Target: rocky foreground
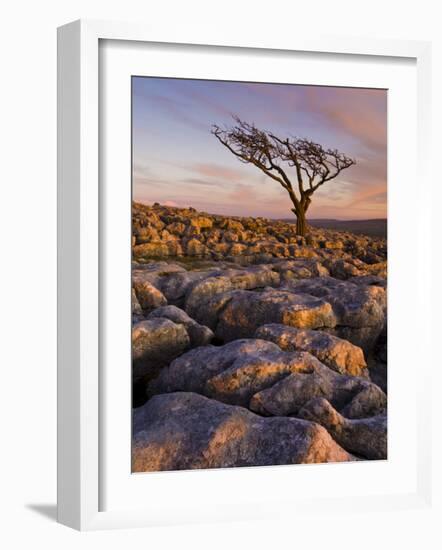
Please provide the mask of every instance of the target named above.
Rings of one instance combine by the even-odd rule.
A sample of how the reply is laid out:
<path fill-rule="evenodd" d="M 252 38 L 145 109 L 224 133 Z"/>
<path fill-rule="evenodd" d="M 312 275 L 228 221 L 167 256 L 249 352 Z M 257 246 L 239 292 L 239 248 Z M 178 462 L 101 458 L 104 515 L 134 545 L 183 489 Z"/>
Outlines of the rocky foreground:
<path fill-rule="evenodd" d="M 313 228 L 306 238 L 296 236 L 293 224 L 257 218 L 231 218 L 159 205 L 149 206 L 133 203 L 133 269 L 132 273 L 133 349 L 133 471 L 146 471 L 383 459 L 387 458 L 387 366 L 386 347 L 387 301 L 386 295 L 387 253 L 386 241 L 348 233 Z"/>

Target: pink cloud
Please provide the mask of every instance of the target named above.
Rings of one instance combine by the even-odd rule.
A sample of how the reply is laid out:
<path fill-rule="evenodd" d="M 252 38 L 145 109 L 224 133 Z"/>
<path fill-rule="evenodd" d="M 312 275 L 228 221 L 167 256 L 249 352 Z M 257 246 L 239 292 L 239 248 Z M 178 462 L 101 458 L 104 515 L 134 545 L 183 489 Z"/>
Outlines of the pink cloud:
<path fill-rule="evenodd" d="M 212 163 L 199 163 L 192 165 L 192 170 L 204 176 L 229 180 L 232 179 L 236 180 L 244 178 L 244 174 L 242 171 L 220 165 Z"/>
<path fill-rule="evenodd" d="M 247 185 L 237 184 L 233 192 L 229 195 L 229 199 L 236 202 L 247 204 L 252 201 L 256 200 L 256 189 Z"/>
<path fill-rule="evenodd" d="M 335 128 L 349 134 L 360 141 L 371 150 L 382 153 L 386 151 L 387 137 L 387 121 L 386 116 L 387 98 L 385 90 L 367 89 L 359 89 L 356 94 L 354 89 L 348 88 L 329 88 L 307 87 L 306 96 L 310 110 L 325 117 L 329 124 Z"/>

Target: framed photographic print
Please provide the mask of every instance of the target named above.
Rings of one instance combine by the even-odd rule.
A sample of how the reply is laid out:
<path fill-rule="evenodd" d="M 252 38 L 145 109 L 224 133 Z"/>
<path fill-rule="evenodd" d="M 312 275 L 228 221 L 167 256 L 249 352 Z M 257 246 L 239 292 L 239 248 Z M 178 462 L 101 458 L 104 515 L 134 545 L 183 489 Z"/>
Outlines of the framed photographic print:
<path fill-rule="evenodd" d="M 429 439 L 424 420 L 429 405 L 422 391 L 430 372 L 425 365 L 429 292 L 425 282 L 429 268 L 427 252 L 417 246 L 417 235 L 426 233 L 426 209 L 431 189 L 415 185 L 427 168 L 429 47 L 426 43 L 329 39 L 264 45 L 233 39 L 212 46 L 184 36 L 162 37 L 143 27 L 116 23 L 76 22 L 59 29 L 59 477 L 59 521 L 82 530 L 261 517 L 282 517 L 339 502 L 342 509 L 425 505 L 429 497 L 430 470 L 426 461 Z M 420 260 L 402 270 L 411 246 Z M 422 376 L 416 381 L 412 366 L 421 358 Z"/>

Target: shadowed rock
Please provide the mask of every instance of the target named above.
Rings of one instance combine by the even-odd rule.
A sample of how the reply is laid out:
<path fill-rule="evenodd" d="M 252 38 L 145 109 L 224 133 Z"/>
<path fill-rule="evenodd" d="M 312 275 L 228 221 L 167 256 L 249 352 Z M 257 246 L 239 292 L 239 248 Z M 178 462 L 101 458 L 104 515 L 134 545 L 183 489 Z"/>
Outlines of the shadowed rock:
<path fill-rule="evenodd" d="M 379 286 L 386 289 L 387 285 L 386 279 L 375 275 L 366 275 L 362 276 L 350 277 L 348 280 L 349 283 L 365 286 Z"/>
<path fill-rule="evenodd" d="M 387 418 L 386 414 L 377 415 L 370 418 L 352 419 L 348 419 L 343 416 L 324 398 L 319 397 L 310 401 L 303 407 L 299 413 L 300 417 L 320 424 L 326 428 L 333 438 L 338 443 L 347 450 L 365 458 L 372 459 L 387 459 Z"/>
<path fill-rule="evenodd" d="M 261 327 L 256 331 L 254 337 L 274 342 L 282 349 L 286 351 L 307 351 L 316 357 L 324 364 L 339 373 L 365 377 L 368 375 L 367 370 L 367 366 L 362 349 L 354 345 L 347 341 L 321 331 L 299 329 L 279 324 L 269 324 Z"/>
<path fill-rule="evenodd" d="M 164 275 L 173 273 L 186 272 L 185 268 L 175 263 L 163 261 L 150 261 L 146 263 L 140 263 L 134 262 L 132 263 L 133 275 L 144 275 L 145 278 L 155 286 L 158 279 Z"/>
<path fill-rule="evenodd" d="M 215 331 L 218 324 L 219 317 L 222 311 L 234 296 L 243 291 L 239 291 L 234 290 L 225 292 L 215 295 L 207 300 L 192 304 L 192 307 L 186 311 L 191 312 L 193 318 L 199 322 L 199 323 L 209 327 L 214 331 Z M 237 338 L 240 338 L 239 334 Z"/>
<path fill-rule="evenodd" d="M 225 292 L 233 290 L 246 290 L 269 286 L 277 286 L 280 282 L 279 274 L 274 271 L 268 266 L 258 266 L 249 268 L 245 270 L 228 270 L 224 271 L 222 276 L 210 277 L 196 283 L 189 292 L 186 298 L 185 305 L 186 310 L 192 318 L 195 318 L 195 311 L 200 309 L 201 304 L 209 301 L 216 296 Z"/>
<path fill-rule="evenodd" d="M 184 325 L 174 323 L 168 319 L 160 318 L 156 318 L 139 322 L 133 326 L 132 335 L 133 373 L 134 378 L 143 377 L 147 380 L 151 379 L 156 376 L 161 368 L 168 364 L 185 350 L 190 345 L 190 340 Z"/>
<path fill-rule="evenodd" d="M 136 295 L 134 288 L 132 288 L 132 321 L 133 323 L 138 322 L 144 319 L 143 311 L 139 302 Z"/>
<path fill-rule="evenodd" d="M 319 362 L 314 357 L 307 353 L 300 352 L 286 353 L 279 350 L 262 352 L 258 354 L 240 354 L 230 367 L 207 380 L 202 392 L 207 395 L 223 402 L 248 407 L 252 396 L 264 389 L 272 386 L 292 373 L 313 372 Z"/>
<path fill-rule="evenodd" d="M 386 397 L 382 390 L 367 380 L 357 377 L 340 375 L 330 369 L 309 353 L 303 352 L 284 352 L 274 343 L 256 339 L 235 340 L 221 347 L 209 346 L 196 348 L 183 354 L 162 370 L 157 378 L 151 382 L 148 388 L 149 395 L 179 391 L 190 391 L 214 398 L 222 402 L 251 408 L 256 412 L 265 415 L 285 416 L 296 414 L 303 405 L 312 398 L 318 396 L 325 396 L 347 416 L 354 417 L 377 414 L 386 409 Z"/>
<path fill-rule="evenodd" d="M 273 264 L 273 269 L 279 273 L 281 277 L 281 281 L 285 281 L 291 279 L 298 279 L 322 276 L 328 276 L 329 272 L 327 268 L 322 265 L 319 261 L 312 259 L 300 259 L 296 260 L 292 260 L 278 261 Z"/>
<path fill-rule="evenodd" d="M 167 304 L 167 300 L 163 294 L 160 291 L 147 281 L 143 281 L 133 280 L 133 283 L 136 296 L 141 307 L 145 312 L 151 311 L 151 310 L 156 308 Z"/>
<path fill-rule="evenodd" d="M 369 265 L 368 265 L 366 269 L 371 276 L 376 276 L 380 278 L 386 279 L 387 277 L 387 262 L 385 261 L 380 261 L 380 262 Z"/>
<path fill-rule="evenodd" d="M 331 276 L 338 279 L 345 280 L 351 277 L 355 277 L 360 276 L 365 274 L 365 270 L 366 264 L 358 259 L 334 259 L 325 261 L 324 264 L 329 270 Z"/>
<path fill-rule="evenodd" d="M 293 280 L 286 283 L 286 288 L 296 292 L 304 292 L 314 296 L 323 298 L 332 304 L 339 324 L 345 326 L 359 328 L 364 327 L 383 326 L 385 320 L 386 300 L 386 294 L 384 289 L 378 286 L 365 286 L 356 284 L 346 281 L 342 281 L 329 277 L 320 277 L 304 280 Z"/>
<path fill-rule="evenodd" d="M 201 325 L 189 317 L 184 311 L 173 305 L 160 307 L 150 313 L 147 317 L 147 319 L 164 318 L 171 320 L 176 324 L 180 324 L 184 326 L 190 338 L 190 347 L 204 346 L 210 343 L 214 336 L 212 331 L 206 326 Z"/>
<path fill-rule="evenodd" d="M 253 395 L 249 405 L 252 410 L 261 414 L 279 416 L 298 415 L 300 409 L 311 399 L 317 397 L 326 397 L 343 415 L 353 418 L 371 416 L 382 413 L 386 410 L 387 402 L 386 396 L 382 390 L 374 384 L 362 378 L 338 374 L 316 360 L 315 364 L 311 362 L 312 368 L 303 372 L 299 370 L 285 377 L 271 386 Z"/>
<path fill-rule="evenodd" d="M 159 283 L 163 278 L 169 275 L 181 273 L 186 273 L 186 270 L 178 264 L 161 261 L 157 262 L 150 261 L 142 264 L 135 262 L 132 263 L 132 280 L 141 281 L 147 281 L 160 291 L 162 286 Z"/>
<path fill-rule="evenodd" d="M 134 412 L 134 433 L 132 451 L 132 472 L 249 466 L 352 461 L 353 457 L 334 442 L 325 429 L 315 423 L 291 418 L 261 418 L 243 408 L 226 405 L 193 393 L 175 393 L 156 396 Z"/>
<path fill-rule="evenodd" d="M 163 274 L 156 282 L 157 287 L 161 290 L 166 297 L 169 303 L 181 306 L 184 304 L 185 297 L 190 288 L 199 281 L 201 281 L 211 276 L 215 276 L 221 274 L 221 269 L 211 269 L 209 270 L 187 271 Z"/>
<path fill-rule="evenodd" d="M 132 285 L 141 308 L 145 311 L 149 311 L 156 308 L 167 304 L 167 300 L 163 294 L 152 284 L 142 272 L 133 274 L 132 279 Z"/>
<path fill-rule="evenodd" d="M 319 297 L 331 304 L 336 318 L 336 325 L 334 333 L 360 347 L 367 353 L 371 351 L 386 323 L 386 315 L 387 297 L 385 289 L 380 286 L 374 285 L 365 286 L 360 284 L 355 284 L 348 281 L 342 281 L 329 277 L 320 277 L 318 278 L 286 281 L 285 287 L 295 293 L 304 292 L 313 296 Z"/>
<path fill-rule="evenodd" d="M 158 378 L 152 382 L 149 388 L 149 394 L 179 391 L 189 391 L 199 393 L 204 393 L 206 384 L 208 380 L 230 367 L 239 359 L 243 360 L 248 357 L 259 357 L 268 353 L 282 353 L 276 344 L 262 340 L 243 339 L 235 341 L 221 347 L 210 345 L 193 349 L 187 352 L 175 360 L 161 372 Z"/>

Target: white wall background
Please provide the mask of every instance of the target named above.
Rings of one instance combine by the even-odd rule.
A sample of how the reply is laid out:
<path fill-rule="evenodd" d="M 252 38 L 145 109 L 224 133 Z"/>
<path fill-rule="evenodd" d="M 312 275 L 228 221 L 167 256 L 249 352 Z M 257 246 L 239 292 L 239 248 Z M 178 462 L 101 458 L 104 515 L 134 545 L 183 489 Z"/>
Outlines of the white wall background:
<path fill-rule="evenodd" d="M 251 36 L 264 32 L 270 41 L 280 33 L 290 36 L 298 32 L 375 36 L 434 41 L 433 81 L 434 137 L 434 160 L 440 142 L 442 83 L 442 52 L 441 17 L 438 1 L 333 0 L 297 1 L 223 0 L 217 3 L 197 0 L 157 2 L 145 0 L 65 0 L 60 2 L 18 0 L 2 5 L 0 113 L 1 142 L 0 215 L 1 230 L 0 339 L 0 396 L 1 418 L 0 487 L 1 514 L 0 545 L 9 549 L 27 547 L 64 548 L 113 548 L 142 546 L 152 548 L 278 548 L 302 546 L 306 548 L 333 548 L 356 546 L 361 550 L 372 548 L 432 549 L 441 547 L 440 519 L 442 515 L 440 466 L 441 462 L 439 387 L 436 380 L 433 384 L 435 449 L 434 462 L 435 504 L 432 510 L 396 512 L 382 516 L 357 514 L 343 517 L 334 511 L 329 516 L 294 518 L 290 525 L 273 522 L 198 526 L 79 534 L 55 523 L 56 441 L 56 80 L 56 27 L 79 17 L 88 18 L 144 21 L 166 30 L 185 25 L 191 30 L 203 26 L 207 35 L 243 31 Z M 441 174 L 434 170 L 435 280 L 442 278 L 439 258 L 442 235 L 438 212 L 441 201 Z M 434 322 L 437 334 L 440 328 L 441 297 L 435 294 Z M 439 379 L 442 364 L 433 366 Z"/>

